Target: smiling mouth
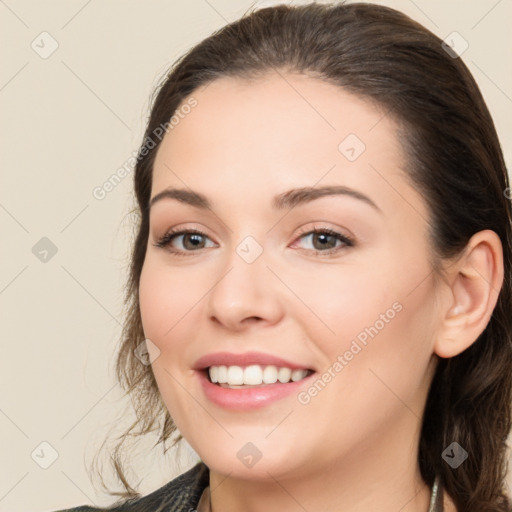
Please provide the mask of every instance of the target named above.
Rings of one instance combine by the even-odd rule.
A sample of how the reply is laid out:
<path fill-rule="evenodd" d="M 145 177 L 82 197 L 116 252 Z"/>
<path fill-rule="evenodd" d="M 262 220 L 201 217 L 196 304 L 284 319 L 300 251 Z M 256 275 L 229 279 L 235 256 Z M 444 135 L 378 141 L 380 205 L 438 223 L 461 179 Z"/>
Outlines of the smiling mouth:
<path fill-rule="evenodd" d="M 292 382 L 297 382 L 311 375 L 315 371 L 310 369 L 294 369 L 272 365 L 254 365 L 242 366 L 232 365 L 230 366 L 222 365 L 211 366 L 203 370 L 208 380 L 213 384 L 226 388 L 236 389 L 267 386 L 279 383 L 284 384 Z"/>

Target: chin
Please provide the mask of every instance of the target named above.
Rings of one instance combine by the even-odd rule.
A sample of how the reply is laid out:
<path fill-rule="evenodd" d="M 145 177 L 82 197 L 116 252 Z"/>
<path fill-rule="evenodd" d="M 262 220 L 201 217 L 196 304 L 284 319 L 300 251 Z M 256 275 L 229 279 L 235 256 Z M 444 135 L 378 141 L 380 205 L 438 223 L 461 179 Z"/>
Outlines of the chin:
<path fill-rule="evenodd" d="M 279 479 L 303 470 L 307 461 L 297 456 L 293 447 L 287 448 L 283 446 L 282 452 L 276 451 L 276 449 L 264 448 L 256 442 L 246 441 L 242 443 L 234 442 L 219 449 L 209 449 L 199 451 L 201 459 L 211 471 L 234 478 L 265 482 L 274 481 L 274 477 Z"/>

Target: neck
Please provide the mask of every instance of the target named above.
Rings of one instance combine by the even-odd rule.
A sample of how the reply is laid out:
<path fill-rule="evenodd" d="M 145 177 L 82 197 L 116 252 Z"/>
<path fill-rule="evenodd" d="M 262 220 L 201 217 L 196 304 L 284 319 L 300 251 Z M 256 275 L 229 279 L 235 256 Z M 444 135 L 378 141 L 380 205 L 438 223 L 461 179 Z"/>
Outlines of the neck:
<path fill-rule="evenodd" d="M 267 471 L 260 472 L 260 479 L 248 479 L 231 474 L 227 476 L 210 469 L 211 512 L 233 512 L 241 510 L 248 512 L 278 512 L 320 511 L 367 512 L 371 511 L 388 512 L 428 512 L 432 488 L 422 480 L 417 462 L 417 444 L 419 437 L 419 419 L 409 412 L 402 417 L 401 426 L 396 424 L 386 435 L 377 430 L 373 439 L 369 439 L 350 454 L 345 454 L 341 460 L 333 460 L 315 466 L 311 463 L 282 474 L 269 467 Z"/>

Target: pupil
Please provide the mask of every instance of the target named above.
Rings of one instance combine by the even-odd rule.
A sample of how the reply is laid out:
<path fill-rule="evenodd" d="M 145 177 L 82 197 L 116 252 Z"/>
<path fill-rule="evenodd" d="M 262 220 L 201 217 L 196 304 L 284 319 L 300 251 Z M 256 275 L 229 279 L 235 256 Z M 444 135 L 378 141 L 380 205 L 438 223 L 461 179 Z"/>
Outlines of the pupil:
<path fill-rule="evenodd" d="M 327 240 L 329 237 L 333 238 L 332 235 L 326 234 L 327 233 L 322 233 L 320 234 L 316 234 L 314 240 L 315 241 L 321 240 L 320 248 L 331 247 L 333 247 L 332 242 L 331 244 L 327 243 L 327 244 L 324 243 L 329 241 Z"/>
<path fill-rule="evenodd" d="M 184 237 L 184 245 L 187 246 L 187 239 L 192 245 L 192 246 L 196 248 L 201 244 L 202 240 L 201 241 L 202 235 L 196 234 L 191 234 Z"/>

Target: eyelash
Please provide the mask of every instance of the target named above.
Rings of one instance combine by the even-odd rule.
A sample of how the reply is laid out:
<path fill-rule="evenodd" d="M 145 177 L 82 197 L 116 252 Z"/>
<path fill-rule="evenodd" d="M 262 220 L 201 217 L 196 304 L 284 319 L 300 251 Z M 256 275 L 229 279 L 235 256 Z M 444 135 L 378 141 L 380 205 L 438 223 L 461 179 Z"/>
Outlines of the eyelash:
<path fill-rule="evenodd" d="M 330 255 L 338 252 L 349 247 L 352 247 L 356 244 L 352 238 L 335 231 L 328 228 L 315 228 L 314 229 L 306 230 L 299 234 L 298 239 L 310 234 L 326 234 L 335 237 L 345 245 L 322 251 L 312 249 L 318 257 Z M 210 237 L 201 231 L 195 229 L 169 230 L 165 235 L 158 239 L 157 243 L 153 244 L 155 247 L 164 248 L 169 246 L 173 239 L 181 235 L 188 234 L 196 234 L 208 238 Z M 180 256 L 187 256 L 198 251 L 186 251 L 173 249 L 169 248 L 169 251 L 175 255 Z"/>

